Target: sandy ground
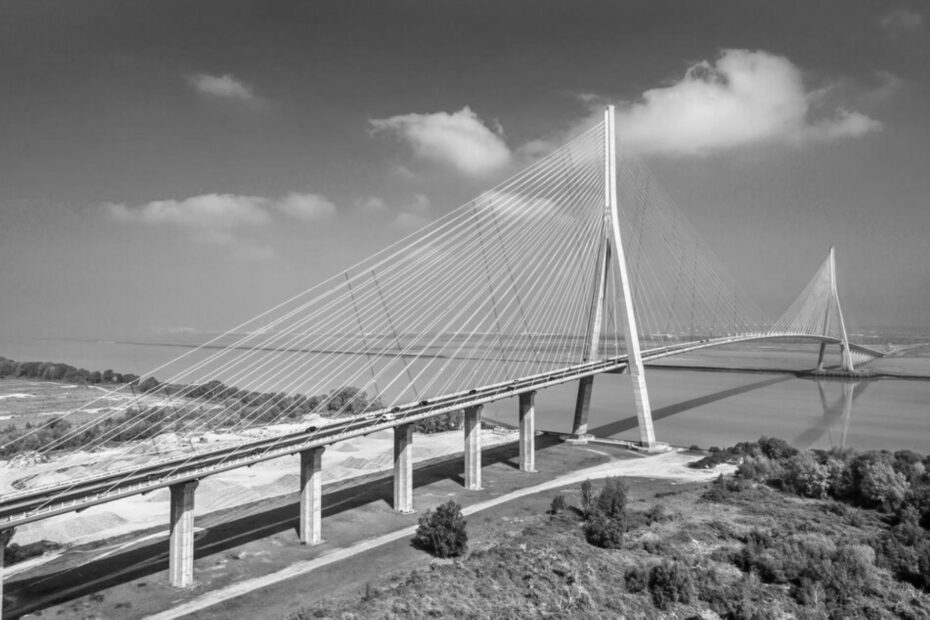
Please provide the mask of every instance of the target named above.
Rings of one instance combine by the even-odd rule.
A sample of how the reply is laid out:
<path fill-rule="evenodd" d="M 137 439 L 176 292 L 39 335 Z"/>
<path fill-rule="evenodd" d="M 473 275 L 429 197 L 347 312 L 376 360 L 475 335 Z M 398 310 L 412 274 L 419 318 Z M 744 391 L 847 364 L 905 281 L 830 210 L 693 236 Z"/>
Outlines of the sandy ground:
<path fill-rule="evenodd" d="M 572 472 L 540 484 L 524 488 L 481 502 L 464 507 L 462 511 L 465 516 L 471 515 L 495 506 L 527 496 L 578 483 L 588 479 L 597 479 L 613 476 L 640 477 L 655 479 L 668 479 L 685 482 L 709 481 L 723 473 L 732 471 L 733 466 L 722 466 L 712 470 L 699 470 L 687 468 L 687 464 L 701 458 L 678 451 L 672 451 L 667 453 L 629 460 L 614 461 Z M 386 534 L 358 542 L 349 546 L 334 549 L 314 559 L 296 563 L 271 574 L 238 582 L 221 589 L 212 591 L 164 612 L 150 616 L 149 620 L 167 620 L 189 615 L 255 590 L 289 579 L 303 575 L 333 563 L 403 538 L 413 537 L 417 526 L 409 526 Z"/>
<path fill-rule="evenodd" d="M 169 516 L 169 493 L 166 488 L 149 493 L 91 507 L 79 513 L 69 513 L 18 527 L 13 542 L 24 544 L 44 539 L 72 545 L 110 538 L 138 530 L 162 526 L 167 527 Z M 244 505 L 260 500 L 293 493 L 299 490 L 299 455 L 291 455 L 207 477 L 201 481 L 196 494 L 195 516 L 200 516 L 216 511 Z M 393 433 L 388 430 L 344 441 L 327 448 L 323 456 L 323 484 L 329 483 L 365 474 L 388 470 L 393 467 Z M 414 433 L 414 460 L 418 462 L 461 451 L 463 441 L 461 430 L 427 435 Z M 65 475 L 57 471 L 65 464 L 59 462 L 53 467 L 22 468 L 15 477 L 31 476 L 29 486 L 51 483 Z M 483 445 L 487 447 L 516 440 L 516 433 L 486 430 L 482 434 Z"/>

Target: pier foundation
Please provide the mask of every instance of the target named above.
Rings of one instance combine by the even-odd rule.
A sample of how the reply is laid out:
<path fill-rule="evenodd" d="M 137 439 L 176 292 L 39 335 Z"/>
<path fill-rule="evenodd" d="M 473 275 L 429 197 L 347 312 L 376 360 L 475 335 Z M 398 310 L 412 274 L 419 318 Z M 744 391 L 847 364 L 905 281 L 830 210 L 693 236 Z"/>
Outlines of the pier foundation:
<path fill-rule="evenodd" d="M 465 480 L 465 487 L 470 490 L 481 490 L 481 417 L 482 405 L 464 408 L 464 420 L 465 450 L 464 456 L 465 466 L 464 476 Z"/>
<path fill-rule="evenodd" d="M 413 506 L 413 448 L 412 444 L 413 434 L 413 424 L 405 424 L 394 428 L 394 495 L 393 506 L 395 511 L 403 513 L 409 513 L 414 511 Z"/>
<path fill-rule="evenodd" d="M 519 461 L 521 471 L 530 472 L 535 472 L 535 391 L 519 394 Z"/>
<path fill-rule="evenodd" d="M 314 545 L 322 542 L 321 514 L 322 502 L 322 455 L 326 448 L 321 446 L 300 452 L 300 492 L 299 539 L 303 544 Z"/>
<path fill-rule="evenodd" d="M 169 552 L 169 584 L 178 588 L 187 588 L 193 584 L 194 541 L 194 497 L 199 481 L 189 481 L 170 486 L 170 529 Z"/>
<path fill-rule="evenodd" d="M 579 379 L 571 438 L 572 442 L 583 442 L 589 437 L 587 434 L 590 403 L 593 387 L 594 375 Z"/>

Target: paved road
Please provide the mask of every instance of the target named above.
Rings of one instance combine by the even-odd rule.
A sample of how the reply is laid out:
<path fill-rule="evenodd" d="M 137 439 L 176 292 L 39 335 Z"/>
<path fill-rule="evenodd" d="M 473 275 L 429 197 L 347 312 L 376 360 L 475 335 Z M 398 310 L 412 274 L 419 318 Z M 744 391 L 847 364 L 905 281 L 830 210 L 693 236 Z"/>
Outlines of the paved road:
<path fill-rule="evenodd" d="M 635 459 L 615 461 L 569 473 L 555 479 L 463 508 L 462 513 L 467 516 L 515 499 L 581 482 L 587 479 L 596 479 L 619 475 L 627 476 L 688 481 L 707 481 L 719 476 L 720 470 L 697 470 L 686 468 L 687 464 L 699 458 L 674 451 Z M 416 526 L 410 526 L 376 537 L 364 540 L 350 546 L 336 549 L 312 560 L 300 562 L 271 574 L 242 581 L 208 593 L 164 612 L 150 616 L 148 620 L 168 620 L 188 615 L 261 588 L 308 573 L 317 569 L 403 538 L 414 536 Z"/>

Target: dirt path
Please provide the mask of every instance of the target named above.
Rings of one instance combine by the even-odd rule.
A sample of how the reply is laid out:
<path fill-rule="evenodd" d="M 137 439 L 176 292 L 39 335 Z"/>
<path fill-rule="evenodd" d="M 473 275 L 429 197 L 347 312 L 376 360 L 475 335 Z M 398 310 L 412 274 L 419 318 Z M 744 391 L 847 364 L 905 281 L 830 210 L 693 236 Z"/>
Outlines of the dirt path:
<path fill-rule="evenodd" d="M 462 513 L 467 516 L 495 506 L 527 496 L 581 482 L 587 479 L 595 479 L 618 475 L 659 479 L 670 479 L 690 482 L 710 480 L 719 475 L 721 470 L 697 470 L 686 468 L 687 464 L 699 458 L 678 452 L 670 452 L 662 454 L 629 460 L 615 461 L 569 473 L 549 481 L 525 488 L 463 508 Z M 208 593 L 164 612 L 147 617 L 151 620 L 166 620 L 189 615 L 255 590 L 281 582 L 400 539 L 413 536 L 416 526 L 410 526 L 332 551 L 312 560 L 299 562 L 271 574 L 242 581 Z"/>

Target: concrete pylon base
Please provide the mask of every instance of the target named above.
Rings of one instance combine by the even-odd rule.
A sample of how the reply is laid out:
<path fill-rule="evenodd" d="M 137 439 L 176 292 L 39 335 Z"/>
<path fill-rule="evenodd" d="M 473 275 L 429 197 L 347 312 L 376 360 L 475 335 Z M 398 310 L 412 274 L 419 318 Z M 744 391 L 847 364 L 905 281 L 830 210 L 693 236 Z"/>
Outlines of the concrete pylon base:
<path fill-rule="evenodd" d="M 466 490 L 481 490 L 482 486 L 481 482 L 481 417 L 482 405 L 464 408 L 464 425 L 465 443 L 464 458 L 465 464 L 464 479 Z"/>
<path fill-rule="evenodd" d="M 662 442 L 656 442 L 652 445 L 637 444 L 635 443 L 631 444 L 631 448 L 636 451 L 649 454 L 654 454 L 668 452 L 672 450 L 671 446 L 669 444 Z"/>
<path fill-rule="evenodd" d="M 413 424 L 394 427 L 394 490 L 393 507 L 396 512 L 407 514 L 414 512 L 413 503 Z"/>
<path fill-rule="evenodd" d="M 189 481 L 170 486 L 170 527 L 169 550 L 169 579 L 170 585 L 179 588 L 187 588 L 193 585 L 194 579 L 193 571 L 194 553 L 194 495 L 199 481 Z"/>
<path fill-rule="evenodd" d="M 301 543 L 307 545 L 315 545 L 323 542 L 322 533 L 321 511 L 322 507 L 322 457 L 325 447 L 317 447 L 300 452 L 300 497 L 299 501 L 300 509 L 299 516 L 298 533 Z"/>
<path fill-rule="evenodd" d="M 560 436 L 561 440 L 571 445 L 586 445 L 597 438 L 593 435 L 589 434 L 580 434 L 578 435 L 564 435 Z"/>

